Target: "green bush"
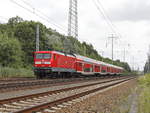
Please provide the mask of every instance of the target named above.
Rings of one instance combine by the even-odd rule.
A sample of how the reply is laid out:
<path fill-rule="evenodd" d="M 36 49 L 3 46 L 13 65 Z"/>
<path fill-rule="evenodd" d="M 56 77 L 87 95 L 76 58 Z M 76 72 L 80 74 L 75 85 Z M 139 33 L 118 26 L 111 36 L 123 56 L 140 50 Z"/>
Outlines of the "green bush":
<path fill-rule="evenodd" d="M 140 91 L 139 98 L 139 106 L 138 109 L 139 107 L 138 112 L 141 113 L 150 113 L 150 107 L 149 109 L 150 105 L 150 74 L 147 74 L 139 78 L 138 82 L 139 82 Z"/>
<path fill-rule="evenodd" d="M 144 87 L 139 97 L 139 111 L 138 109 L 139 113 L 150 113 L 150 107 L 149 109 L 150 105 L 150 87 Z"/>
<path fill-rule="evenodd" d="M 13 37 L 8 37 L 8 35 L 4 33 L 5 34 L 1 34 L 1 31 L 0 34 L 0 64 L 4 67 L 15 67 L 13 68 L 20 67 L 22 64 L 22 60 L 21 62 L 22 55 L 23 53 L 21 49 L 21 45 L 19 41 Z"/>
<path fill-rule="evenodd" d="M 0 76 L 1 78 L 12 77 L 34 77 L 34 75 L 33 70 L 23 68 L 15 69 L 17 68 L 4 67 L 0 67 Z"/>
<path fill-rule="evenodd" d="M 150 74 L 147 74 L 139 78 L 139 84 L 143 86 L 150 86 Z"/>

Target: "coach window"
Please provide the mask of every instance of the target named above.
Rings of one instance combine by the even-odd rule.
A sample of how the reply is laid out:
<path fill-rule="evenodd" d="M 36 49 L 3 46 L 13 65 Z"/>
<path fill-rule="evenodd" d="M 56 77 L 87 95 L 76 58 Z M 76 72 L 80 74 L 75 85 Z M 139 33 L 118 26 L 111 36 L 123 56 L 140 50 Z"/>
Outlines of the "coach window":
<path fill-rule="evenodd" d="M 109 72 L 109 67 L 107 67 L 107 71 Z"/>
<path fill-rule="evenodd" d="M 86 68 L 85 67 L 84 72 L 90 72 L 91 68 Z"/>
<path fill-rule="evenodd" d="M 102 68 L 102 72 L 105 73 L 107 71 L 103 69 Z"/>
<path fill-rule="evenodd" d="M 97 67 L 99 66 L 95 66 L 95 69 L 99 68 Z"/>

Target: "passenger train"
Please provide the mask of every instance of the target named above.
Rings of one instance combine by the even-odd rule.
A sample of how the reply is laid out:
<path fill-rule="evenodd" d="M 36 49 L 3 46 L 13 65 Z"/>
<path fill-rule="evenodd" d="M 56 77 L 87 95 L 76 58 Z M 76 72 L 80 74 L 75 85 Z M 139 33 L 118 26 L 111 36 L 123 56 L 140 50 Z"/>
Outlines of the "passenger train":
<path fill-rule="evenodd" d="M 116 66 L 111 64 L 106 63 L 96 60 L 83 56 L 75 54 L 69 54 L 61 52 L 55 51 L 38 51 L 34 52 L 34 72 L 37 78 L 53 77 L 70 76 L 76 76 L 81 75 L 88 76 L 92 76 L 97 75 L 95 76 L 110 75 L 120 75 L 123 71 L 124 69 L 121 67 Z"/>

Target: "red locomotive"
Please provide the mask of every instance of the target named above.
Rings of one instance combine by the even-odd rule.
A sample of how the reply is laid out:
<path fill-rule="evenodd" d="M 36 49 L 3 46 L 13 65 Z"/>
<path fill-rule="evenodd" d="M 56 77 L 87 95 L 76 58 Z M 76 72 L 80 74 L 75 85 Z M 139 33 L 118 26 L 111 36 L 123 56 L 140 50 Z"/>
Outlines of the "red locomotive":
<path fill-rule="evenodd" d="M 74 54 L 68 54 L 56 51 L 38 51 L 34 53 L 34 71 L 37 78 L 44 78 L 47 76 L 67 76 L 84 75 L 117 75 L 122 73 L 124 68 L 109 64 L 99 61 L 86 57 Z"/>

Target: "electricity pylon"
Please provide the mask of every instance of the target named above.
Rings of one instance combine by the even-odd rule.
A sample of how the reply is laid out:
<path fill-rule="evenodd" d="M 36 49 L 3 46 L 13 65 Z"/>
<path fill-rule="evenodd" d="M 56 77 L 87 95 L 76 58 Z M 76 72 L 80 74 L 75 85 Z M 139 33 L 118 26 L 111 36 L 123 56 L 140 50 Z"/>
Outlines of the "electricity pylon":
<path fill-rule="evenodd" d="M 78 13 L 77 8 L 78 10 L 77 6 L 78 8 L 77 1 L 78 0 L 70 0 L 69 3 L 69 10 L 68 25 L 68 36 L 73 36 L 71 37 L 77 38 L 78 36 Z"/>

